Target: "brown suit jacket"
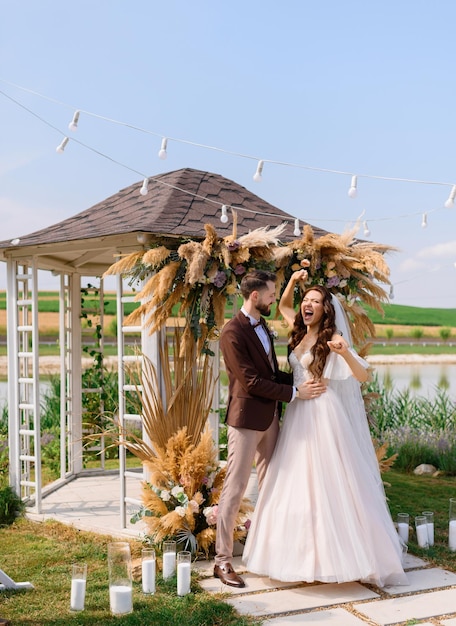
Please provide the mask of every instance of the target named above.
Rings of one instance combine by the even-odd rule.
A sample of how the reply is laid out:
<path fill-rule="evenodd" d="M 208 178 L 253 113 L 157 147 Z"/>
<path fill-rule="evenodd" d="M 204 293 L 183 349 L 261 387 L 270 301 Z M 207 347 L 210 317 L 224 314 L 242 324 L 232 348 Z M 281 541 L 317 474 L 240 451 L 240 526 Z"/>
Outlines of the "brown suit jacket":
<path fill-rule="evenodd" d="M 272 340 L 271 340 L 274 368 L 272 368 L 269 359 L 257 334 L 249 319 L 241 311 L 226 324 L 221 332 L 220 346 L 229 380 L 229 392 L 226 421 L 229 425 L 263 431 L 267 429 L 272 423 L 277 404 L 281 402 L 289 402 L 293 396 L 292 375 L 279 370 Z"/>

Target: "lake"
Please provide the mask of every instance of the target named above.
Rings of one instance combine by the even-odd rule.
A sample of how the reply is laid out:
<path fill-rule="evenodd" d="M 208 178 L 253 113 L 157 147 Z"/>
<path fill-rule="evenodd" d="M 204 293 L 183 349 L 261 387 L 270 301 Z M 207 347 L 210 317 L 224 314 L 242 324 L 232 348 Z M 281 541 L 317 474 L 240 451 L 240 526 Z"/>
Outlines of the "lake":
<path fill-rule="evenodd" d="M 453 401 L 456 401 L 456 364 L 450 363 L 412 363 L 408 364 L 377 364 L 373 365 L 373 369 L 377 374 L 380 382 L 387 388 L 393 387 L 395 390 L 402 391 L 408 388 L 413 395 L 419 395 L 429 398 L 433 397 L 437 388 L 445 390 L 451 397 Z"/>
<path fill-rule="evenodd" d="M 431 398 L 435 395 L 436 388 L 443 388 L 456 402 L 456 364 L 450 363 L 417 363 L 401 364 L 374 364 L 372 367 L 377 374 L 380 382 L 387 388 L 393 387 L 400 392 L 409 388 L 412 394 Z M 7 385 L 6 381 L 0 381 L 0 410 L 7 402 Z M 41 396 L 45 393 L 50 385 L 48 381 L 41 382 Z"/>

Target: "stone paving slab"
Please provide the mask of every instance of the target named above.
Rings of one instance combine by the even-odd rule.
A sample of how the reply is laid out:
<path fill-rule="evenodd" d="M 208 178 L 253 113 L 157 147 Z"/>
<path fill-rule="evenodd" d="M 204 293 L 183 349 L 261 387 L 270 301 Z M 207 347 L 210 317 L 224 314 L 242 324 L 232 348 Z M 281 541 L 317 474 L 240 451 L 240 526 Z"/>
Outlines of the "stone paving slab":
<path fill-rule="evenodd" d="M 403 559 L 403 567 L 405 570 L 412 569 L 416 569 L 421 567 L 425 567 L 429 564 L 426 561 L 416 556 L 410 554 L 406 554 Z"/>
<path fill-rule="evenodd" d="M 444 590 L 382 600 L 370 603 L 358 604 L 353 605 L 356 610 L 361 614 L 366 616 L 381 626 L 387 626 L 415 619 L 426 619 L 443 615 L 452 614 L 456 613 L 456 589 Z"/>
<path fill-rule="evenodd" d="M 265 593 L 258 593 L 231 598 L 227 600 L 239 613 L 253 615 L 257 617 L 297 611 L 301 611 L 350 602 L 378 598 L 378 594 L 357 583 L 345 583 L 341 584 L 323 584 L 287 589 Z"/>
<path fill-rule="evenodd" d="M 305 614 L 301 614 L 279 617 L 264 621 L 264 626 L 288 626 L 292 625 L 319 624 L 322 626 L 366 626 L 366 622 L 345 610 L 341 608 L 336 608 L 331 610 L 315 611 Z M 422 623 L 420 626 L 424 626 Z"/>
<path fill-rule="evenodd" d="M 401 594 L 439 588 L 452 586 L 456 585 L 456 574 L 448 571 L 437 568 L 429 568 L 420 570 L 408 571 L 407 576 L 410 584 L 406 586 L 404 585 L 389 586 L 382 589 L 386 594 L 391 595 Z"/>
<path fill-rule="evenodd" d="M 200 586 L 206 591 L 210 593 L 227 593 L 231 595 L 237 595 L 261 591 L 269 591 L 274 589 L 278 589 L 290 587 L 296 587 L 300 585 L 300 583 L 292 582 L 284 582 L 273 580 L 267 577 L 262 577 L 255 574 L 247 573 L 242 575 L 246 586 L 242 588 L 237 588 L 225 585 L 218 579 L 213 577 L 202 580 L 199 581 Z"/>

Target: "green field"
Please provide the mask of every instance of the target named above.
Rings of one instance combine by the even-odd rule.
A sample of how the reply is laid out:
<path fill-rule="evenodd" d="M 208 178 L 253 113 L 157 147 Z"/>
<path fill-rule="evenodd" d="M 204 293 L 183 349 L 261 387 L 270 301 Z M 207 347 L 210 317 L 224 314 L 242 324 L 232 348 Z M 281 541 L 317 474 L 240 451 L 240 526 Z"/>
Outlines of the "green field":
<path fill-rule="evenodd" d="M 383 304 L 384 316 L 372 309 L 367 309 L 369 316 L 373 323 L 378 324 L 390 325 L 429 326 L 439 326 L 456 328 L 456 309 L 432 308 L 424 308 L 393 304 Z M 52 312 L 57 313 L 59 310 L 59 300 L 57 292 L 40 292 L 38 306 L 39 312 Z M 105 315 L 116 315 L 116 297 L 114 293 L 108 293 L 104 295 L 105 307 Z M 6 310 L 6 295 L 5 291 L 0 291 L 0 310 Z M 95 299 L 85 298 L 85 306 L 89 307 L 95 306 L 97 302 Z M 129 312 L 138 306 L 136 303 L 126 303 L 127 312 Z"/>
<path fill-rule="evenodd" d="M 377 324 L 394 325 L 421 326 L 429 326 L 456 327 L 456 309 L 422 308 L 391 304 L 383 305 L 384 312 L 383 316 L 374 310 L 368 309 L 369 316 L 373 323 Z"/>

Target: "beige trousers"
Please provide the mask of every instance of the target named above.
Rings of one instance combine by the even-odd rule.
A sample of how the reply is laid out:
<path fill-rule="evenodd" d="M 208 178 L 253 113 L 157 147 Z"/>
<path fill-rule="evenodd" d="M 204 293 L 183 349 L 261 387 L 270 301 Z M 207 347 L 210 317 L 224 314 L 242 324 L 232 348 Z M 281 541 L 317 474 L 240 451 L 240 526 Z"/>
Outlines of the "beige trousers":
<path fill-rule="evenodd" d="M 233 554 L 233 535 L 236 517 L 250 477 L 253 464 L 255 460 L 259 490 L 261 488 L 268 464 L 273 452 L 279 431 L 278 417 L 275 417 L 270 427 L 265 431 L 260 431 L 243 428 L 228 426 L 228 447 L 227 470 L 219 503 L 217 518 L 216 549 L 215 564 L 222 565 L 231 561 Z"/>

